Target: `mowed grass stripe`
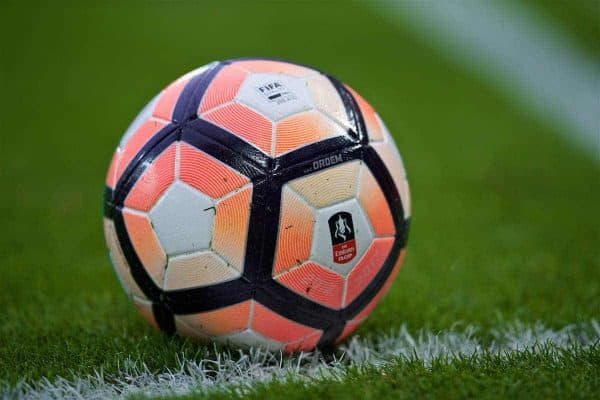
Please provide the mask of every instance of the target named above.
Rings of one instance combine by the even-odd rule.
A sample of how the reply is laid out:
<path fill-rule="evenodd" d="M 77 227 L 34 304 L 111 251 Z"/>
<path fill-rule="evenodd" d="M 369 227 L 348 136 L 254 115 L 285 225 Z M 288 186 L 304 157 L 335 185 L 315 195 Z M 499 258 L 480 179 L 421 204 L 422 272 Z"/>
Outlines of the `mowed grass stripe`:
<path fill-rule="evenodd" d="M 481 75 L 509 99 L 518 105 L 535 113 L 541 122 L 549 125 L 557 124 L 562 132 L 600 161 L 599 113 L 600 109 L 597 90 L 600 79 L 600 64 L 593 54 L 586 51 L 556 24 L 552 24 L 532 8 L 510 1 L 488 3 L 468 2 L 443 2 L 409 3 L 393 2 L 369 3 L 392 21 L 412 27 L 416 33 L 437 47 L 440 53 L 467 70 Z"/>
<path fill-rule="evenodd" d="M 105 171 L 110 155 L 131 118 L 171 78 L 213 60 L 248 55 L 282 57 L 318 66 L 354 86 L 379 110 L 402 151 L 412 187 L 414 214 L 406 263 L 389 295 L 358 331 L 359 336 L 381 334 L 406 323 L 412 329 L 445 330 L 462 320 L 488 331 L 500 320 L 542 321 L 553 328 L 597 318 L 600 305 L 598 240 L 600 235 L 598 168 L 590 156 L 577 150 L 552 127 L 548 127 L 488 87 L 486 82 L 443 60 L 409 30 L 393 25 L 358 4 L 248 4 L 244 2 L 213 5 L 129 4 L 61 7 L 3 3 L 0 7 L 1 82 L 4 95 L 0 99 L 2 134 L 0 181 L 2 187 L 0 249 L 4 261 L 0 267 L 0 379 L 12 385 L 22 380 L 36 382 L 43 378 L 85 376 L 100 370 L 113 377 L 127 358 L 146 365 L 153 374 L 177 368 L 180 357 L 200 361 L 207 348 L 176 338 L 166 338 L 143 322 L 123 294 L 111 270 L 102 239 L 100 200 Z"/>
<path fill-rule="evenodd" d="M 524 2 L 533 8 L 532 12 L 539 15 L 542 18 L 546 18 L 554 24 L 558 25 L 561 30 L 570 36 L 584 47 L 586 51 L 600 61 L 600 15 L 598 2 L 595 0 L 576 0 L 568 2 L 563 1 L 527 0 Z"/>
<path fill-rule="evenodd" d="M 530 326 L 519 323 L 501 325 L 487 332 L 471 327 L 439 332 L 422 331 L 411 335 L 404 325 L 396 332 L 369 340 L 362 340 L 356 337 L 341 348 L 337 355 L 301 354 L 288 357 L 258 349 L 235 352 L 210 351 L 203 359 L 189 359 L 182 355 L 176 368 L 156 374 L 143 363 L 128 359 L 123 361 L 120 371 L 114 375 L 106 375 L 101 371 L 96 371 L 90 376 L 40 381 L 32 383 L 23 382 L 0 390 L 0 398 L 87 399 L 213 395 L 219 397 L 223 395 L 276 397 L 284 393 L 292 394 L 298 385 L 305 391 L 324 392 L 322 381 L 326 383 L 328 397 L 345 398 L 352 393 L 337 383 L 349 380 L 363 380 L 371 386 L 374 380 L 389 386 L 387 374 L 402 374 L 414 367 L 425 376 L 438 369 L 478 370 L 478 374 L 484 376 L 494 361 L 498 366 L 516 360 L 520 363 L 539 359 L 550 360 L 553 364 L 573 362 L 572 357 L 578 357 L 582 363 L 578 368 L 587 376 L 600 369 L 600 365 L 584 365 L 600 357 L 600 324 L 594 320 L 578 326 L 570 325 L 558 330 L 546 328 L 540 323 Z M 370 397 L 380 394 L 391 395 L 381 388 L 366 390 Z M 600 389 L 597 378 L 591 385 L 596 390 Z M 331 390 L 338 385 L 342 389 Z"/>

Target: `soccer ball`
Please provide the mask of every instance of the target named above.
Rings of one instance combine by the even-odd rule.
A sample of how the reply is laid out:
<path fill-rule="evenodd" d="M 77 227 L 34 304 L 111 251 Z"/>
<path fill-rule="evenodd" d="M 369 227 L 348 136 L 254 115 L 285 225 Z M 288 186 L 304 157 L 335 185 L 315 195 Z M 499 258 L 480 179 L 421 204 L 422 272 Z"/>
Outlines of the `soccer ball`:
<path fill-rule="evenodd" d="M 255 346 L 288 352 L 332 345 L 344 339 L 364 320 L 390 286 L 401 265 L 405 250 L 410 210 L 409 189 L 400 155 L 387 129 L 373 108 L 351 88 L 314 69 L 283 61 L 263 59 L 240 59 L 212 63 L 186 74 L 167 87 L 146 106 L 127 129 L 113 157 L 106 179 L 104 203 L 104 230 L 112 262 L 120 282 L 144 318 L 161 331 L 237 345 Z"/>

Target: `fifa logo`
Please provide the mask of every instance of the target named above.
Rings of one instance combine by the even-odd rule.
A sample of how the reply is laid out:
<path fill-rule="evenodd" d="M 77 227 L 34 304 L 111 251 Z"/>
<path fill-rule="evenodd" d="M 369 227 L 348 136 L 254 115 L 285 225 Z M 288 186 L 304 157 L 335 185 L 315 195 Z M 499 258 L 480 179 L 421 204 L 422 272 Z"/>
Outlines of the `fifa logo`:
<path fill-rule="evenodd" d="M 278 104 L 282 104 L 292 100 L 295 100 L 296 98 L 295 94 L 288 89 L 282 82 L 278 81 L 270 81 L 256 87 L 256 90 L 268 101 L 272 103 Z"/>
<path fill-rule="evenodd" d="M 345 264 L 352 260 L 357 254 L 354 228 L 351 214 L 343 211 L 337 213 L 330 217 L 328 221 L 332 244 L 332 254 L 334 263 Z"/>

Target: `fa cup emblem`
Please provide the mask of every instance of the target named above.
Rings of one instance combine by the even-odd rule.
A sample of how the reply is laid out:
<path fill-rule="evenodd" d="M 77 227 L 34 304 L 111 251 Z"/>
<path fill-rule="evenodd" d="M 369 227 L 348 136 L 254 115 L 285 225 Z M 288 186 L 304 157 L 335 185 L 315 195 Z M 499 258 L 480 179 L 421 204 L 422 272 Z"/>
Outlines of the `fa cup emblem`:
<path fill-rule="evenodd" d="M 334 263 L 343 264 L 349 262 L 356 256 L 356 248 L 355 235 L 351 213 L 341 211 L 331 216 L 328 220 L 332 244 L 332 253 Z"/>

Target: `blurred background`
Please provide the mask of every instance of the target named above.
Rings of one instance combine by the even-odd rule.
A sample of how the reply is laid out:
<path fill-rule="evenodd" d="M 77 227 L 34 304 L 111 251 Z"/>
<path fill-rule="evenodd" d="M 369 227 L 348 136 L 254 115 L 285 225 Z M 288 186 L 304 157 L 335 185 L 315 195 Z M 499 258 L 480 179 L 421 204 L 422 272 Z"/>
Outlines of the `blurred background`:
<path fill-rule="evenodd" d="M 0 360 L 22 360 L 13 369 L 0 371 L 0 379 L 52 375 L 68 369 L 87 371 L 100 365 L 110 370 L 124 354 L 152 363 L 155 346 L 164 340 L 141 320 L 119 287 L 111 268 L 102 238 L 101 199 L 105 172 L 112 153 L 127 125 L 142 107 L 171 80 L 196 67 L 215 60 L 249 56 L 277 57 L 314 66 L 353 86 L 377 109 L 395 138 L 404 159 L 413 196 L 413 216 L 406 263 L 389 295 L 357 333 L 363 335 L 386 331 L 405 323 L 412 329 L 427 327 L 439 329 L 462 323 L 488 327 L 502 320 L 542 321 L 556 326 L 600 316 L 600 227 L 599 120 L 600 33 L 597 1 L 505 2 L 388 3 L 384 2 L 153 2 L 30 3 L 4 2 L 0 5 L 0 204 Z M 171 350 L 185 346 L 180 342 L 168 342 Z"/>

